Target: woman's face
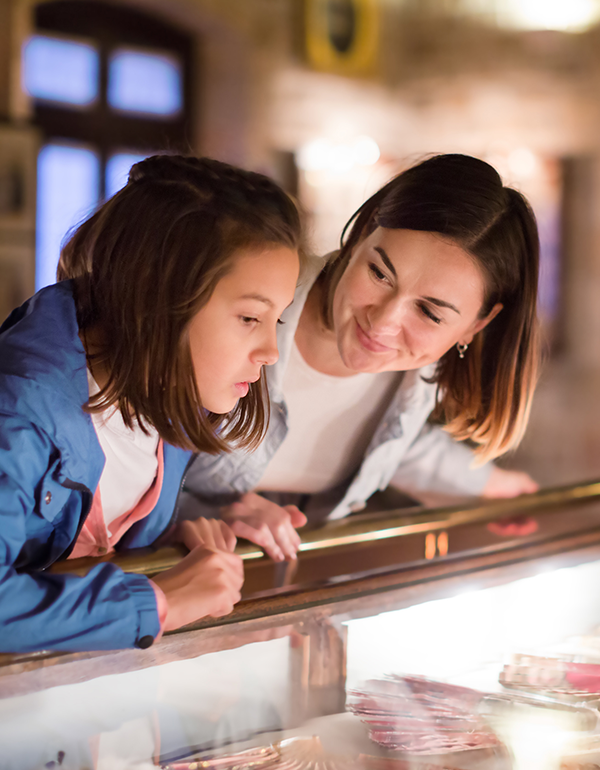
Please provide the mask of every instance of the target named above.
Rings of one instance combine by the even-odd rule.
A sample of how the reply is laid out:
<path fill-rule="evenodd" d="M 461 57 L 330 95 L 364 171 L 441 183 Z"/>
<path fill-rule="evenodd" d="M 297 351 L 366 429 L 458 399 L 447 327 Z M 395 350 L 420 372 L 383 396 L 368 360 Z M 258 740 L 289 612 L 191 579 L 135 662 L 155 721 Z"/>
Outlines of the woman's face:
<path fill-rule="evenodd" d="M 499 304 L 483 319 L 479 317 L 484 299 L 484 278 L 474 259 L 452 241 L 434 233 L 379 227 L 355 247 L 349 263 L 336 288 L 333 303 L 333 322 L 338 348 L 344 364 L 351 371 L 364 372 L 401 371 L 415 369 L 436 361 L 457 343 L 468 343 L 502 308 Z"/>
<path fill-rule="evenodd" d="M 247 395 L 250 383 L 258 381 L 263 366 L 275 363 L 278 359 L 276 332 L 278 320 L 284 309 L 292 302 L 299 273 L 299 258 L 297 252 L 284 246 L 245 248 L 235 255 L 232 269 L 219 281 L 207 303 L 192 320 L 189 334 L 191 354 L 198 388 L 203 406 L 214 413 L 224 414 L 233 409 L 239 399 Z"/>

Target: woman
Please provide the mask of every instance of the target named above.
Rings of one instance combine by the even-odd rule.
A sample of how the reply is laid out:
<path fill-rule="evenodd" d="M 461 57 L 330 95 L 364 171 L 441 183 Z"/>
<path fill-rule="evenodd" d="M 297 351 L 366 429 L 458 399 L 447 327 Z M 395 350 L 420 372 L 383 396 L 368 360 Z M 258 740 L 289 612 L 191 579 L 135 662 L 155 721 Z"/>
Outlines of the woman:
<path fill-rule="evenodd" d="M 539 350 L 536 311 L 539 247 L 535 218 L 522 194 L 503 186 L 497 171 L 483 161 L 459 154 L 433 157 L 399 175 L 368 200 L 351 219 L 343 232 L 341 249 L 320 266 L 298 292 L 279 333 L 280 361 L 267 372 L 273 408 L 267 439 L 255 455 L 238 452 L 214 459 L 200 454 L 187 475 L 183 514 L 197 516 L 201 505 L 222 503 L 222 514 L 237 535 L 261 545 L 274 559 L 293 558 L 299 542 L 295 529 L 306 521 L 296 507 L 274 504 L 299 502 L 281 493 L 302 493 L 301 508 L 307 503 L 328 511 L 328 518 L 339 518 L 363 507 L 370 494 L 392 483 L 407 488 L 507 497 L 538 488 L 526 474 L 504 471 L 485 463 L 517 446 L 525 429 L 537 376 Z M 468 439 L 476 446 L 474 453 L 456 442 Z M 444 429 L 427 421 L 431 417 L 444 423 Z M 246 494 L 258 488 L 264 495 Z"/>

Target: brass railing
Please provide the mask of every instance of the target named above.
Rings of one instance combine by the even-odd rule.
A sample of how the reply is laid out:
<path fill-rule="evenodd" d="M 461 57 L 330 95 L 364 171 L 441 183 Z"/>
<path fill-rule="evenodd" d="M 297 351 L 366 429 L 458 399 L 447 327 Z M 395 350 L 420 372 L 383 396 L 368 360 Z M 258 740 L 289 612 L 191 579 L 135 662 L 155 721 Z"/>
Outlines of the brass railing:
<path fill-rule="evenodd" d="M 575 505 L 600 501 L 600 480 L 547 489 L 531 494 L 509 499 L 483 501 L 479 499 L 472 503 L 440 508 L 407 508 L 358 515 L 326 524 L 319 528 L 301 532 L 302 542 L 299 549 L 300 553 L 323 550 L 332 548 L 448 529 L 478 522 L 484 523 L 494 520 L 525 514 L 541 515 L 560 506 Z M 181 547 L 164 547 L 156 550 L 144 549 L 98 558 L 82 558 L 59 562 L 51 567 L 51 572 L 84 574 L 93 566 L 104 561 L 110 561 L 128 572 L 154 575 L 173 566 L 181 559 L 185 552 Z M 252 545 L 238 545 L 236 552 L 246 561 L 263 559 L 263 551 Z"/>

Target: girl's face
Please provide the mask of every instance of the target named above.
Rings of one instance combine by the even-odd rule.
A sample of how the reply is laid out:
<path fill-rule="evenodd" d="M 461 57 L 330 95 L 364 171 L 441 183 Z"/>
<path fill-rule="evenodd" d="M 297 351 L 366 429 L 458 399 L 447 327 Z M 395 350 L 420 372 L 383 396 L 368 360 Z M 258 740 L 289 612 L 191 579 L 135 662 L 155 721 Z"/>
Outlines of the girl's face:
<path fill-rule="evenodd" d="M 275 363 L 278 359 L 276 331 L 278 321 L 283 310 L 292 302 L 299 272 L 299 260 L 297 252 L 284 246 L 244 248 L 234 256 L 233 266 L 229 273 L 219 281 L 209 301 L 193 318 L 190 328 L 190 349 L 198 388 L 203 406 L 211 412 L 223 414 L 232 410 L 239 399 L 248 393 L 250 383 L 258 380 L 263 366 Z"/>
<path fill-rule="evenodd" d="M 401 371 L 415 369 L 436 361 L 456 343 L 468 343 L 503 307 L 497 304 L 484 319 L 479 317 L 484 298 L 484 278 L 474 259 L 452 241 L 434 233 L 397 229 L 377 228 L 372 234 L 358 243 L 336 289 L 333 302 L 333 322 L 338 348 L 344 364 L 352 372 Z"/>

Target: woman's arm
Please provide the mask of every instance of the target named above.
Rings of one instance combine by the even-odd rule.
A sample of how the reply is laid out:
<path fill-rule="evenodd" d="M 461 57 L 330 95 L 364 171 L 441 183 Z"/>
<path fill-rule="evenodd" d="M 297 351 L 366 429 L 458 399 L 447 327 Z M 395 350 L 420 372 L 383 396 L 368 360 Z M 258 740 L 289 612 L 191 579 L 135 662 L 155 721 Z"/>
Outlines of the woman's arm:
<path fill-rule="evenodd" d="M 458 496 L 512 497 L 522 494 L 537 491 L 539 485 L 527 474 L 520 471 L 512 471 L 501 469 L 492 463 L 473 468 L 473 452 L 463 443 L 458 443 L 439 426 L 426 423 L 404 457 L 390 483 L 419 498 L 428 493 L 437 495 Z"/>

